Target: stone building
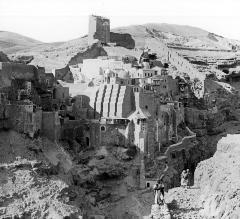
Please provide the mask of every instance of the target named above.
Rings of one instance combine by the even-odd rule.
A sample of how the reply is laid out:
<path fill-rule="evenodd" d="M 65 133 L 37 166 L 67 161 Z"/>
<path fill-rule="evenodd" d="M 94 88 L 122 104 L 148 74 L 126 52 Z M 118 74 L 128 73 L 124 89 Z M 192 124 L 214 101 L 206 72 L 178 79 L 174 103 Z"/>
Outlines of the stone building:
<path fill-rule="evenodd" d="M 89 18 L 89 25 L 88 42 L 90 46 L 96 39 L 100 41 L 103 45 L 104 44 L 110 43 L 110 20 L 104 17 L 92 15 Z"/>
<path fill-rule="evenodd" d="M 40 134 L 42 127 L 42 112 L 41 108 L 35 106 L 34 104 L 30 103 L 23 103 L 17 102 L 19 103 L 12 104 L 8 104 L 6 109 L 8 113 L 9 117 L 9 121 L 10 127 L 17 131 L 17 132 L 27 134 L 28 136 L 33 138 L 35 134 Z"/>
<path fill-rule="evenodd" d="M 53 69 L 52 73 L 55 75 L 55 79 L 57 80 L 61 80 L 65 82 L 72 83 L 74 82 L 74 78 L 70 68 L 68 65 L 63 68 L 57 69 Z"/>
<path fill-rule="evenodd" d="M 41 134 L 45 136 L 49 139 L 53 141 L 58 141 L 60 138 L 60 130 L 61 132 L 60 119 L 58 114 L 59 113 L 54 111 L 52 112 L 43 112 L 42 115 L 42 127 Z"/>
<path fill-rule="evenodd" d="M 21 64 L 17 63 L 5 62 L 0 62 L 0 87 L 7 87 L 11 86 L 11 81 L 14 79 L 24 80 L 29 81 L 33 81 L 38 80 L 38 70 L 35 66 L 31 65 Z"/>

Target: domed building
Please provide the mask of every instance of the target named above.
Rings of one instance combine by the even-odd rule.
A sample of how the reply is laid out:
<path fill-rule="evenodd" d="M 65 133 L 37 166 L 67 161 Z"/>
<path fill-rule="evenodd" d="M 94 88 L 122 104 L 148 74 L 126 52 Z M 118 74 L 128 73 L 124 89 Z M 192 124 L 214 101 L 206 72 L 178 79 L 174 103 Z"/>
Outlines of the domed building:
<path fill-rule="evenodd" d="M 123 69 L 122 69 L 118 71 L 117 72 L 117 76 L 120 78 L 125 79 L 129 79 L 130 77 L 130 76 L 129 72 Z"/>

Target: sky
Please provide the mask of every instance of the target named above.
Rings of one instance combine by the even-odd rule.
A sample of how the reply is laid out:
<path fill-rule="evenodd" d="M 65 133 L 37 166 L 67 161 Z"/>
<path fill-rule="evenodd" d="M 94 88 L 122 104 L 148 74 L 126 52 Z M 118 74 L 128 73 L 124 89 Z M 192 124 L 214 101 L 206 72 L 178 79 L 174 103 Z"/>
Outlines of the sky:
<path fill-rule="evenodd" d="M 195 26 L 226 37 L 240 40 L 240 0 L 117 0 L 27 0 L 0 0 L 0 30 L 15 32 L 44 42 L 50 42 L 65 41 L 77 38 L 87 34 L 88 30 L 88 16 L 92 14 L 104 16 L 110 18 L 111 28 L 138 24 L 153 23 L 166 23 Z"/>

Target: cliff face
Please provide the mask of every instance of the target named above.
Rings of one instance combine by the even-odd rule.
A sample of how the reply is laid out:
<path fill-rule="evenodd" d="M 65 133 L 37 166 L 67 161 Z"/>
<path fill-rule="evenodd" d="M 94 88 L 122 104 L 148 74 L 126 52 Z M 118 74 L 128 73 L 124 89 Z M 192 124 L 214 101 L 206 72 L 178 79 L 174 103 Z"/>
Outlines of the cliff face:
<path fill-rule="evenodd" d="M 226 218 L 237 218 L 240 214 L 240 192 L 239 188 L 240 182 L 240 170 L 239 172 L 240 160 L 239 158 L 240 154 L 240 135 L 236 134 L 234 135 L 228 135 L 224 137 L 219 141 L 217 146 L 217 150 L 213 157 L 198 164 L 195 173 L 195 184 L 200 187 L 201 194 L 200 199 L 203 209 L 200 214 L 205 217 Z"/>

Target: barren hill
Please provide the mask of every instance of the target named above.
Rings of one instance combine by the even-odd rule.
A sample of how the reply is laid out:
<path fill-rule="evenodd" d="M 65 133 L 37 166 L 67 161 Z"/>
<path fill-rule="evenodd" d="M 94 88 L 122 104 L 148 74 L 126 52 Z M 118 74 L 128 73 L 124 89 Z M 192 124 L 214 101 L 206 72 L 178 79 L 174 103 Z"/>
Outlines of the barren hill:
<path fill-rule="evenodd" d="M 43 44 L 43 43 L 37 40 L 15 33 L 6 31 L 0 31 L 0 50 L 1 50 L 7 53 L 13 53 L 22 49 L 29 48 L 36 45 Z"/>
<path fill-rule="evenodd" d="M 140 49 L 144 47 L 149 47 L 158 53 L 162 50 L 160 42 L 164 42 L 164 43 L 180 52 L 187 50 L 187 53 L 194 56 L 200 52 L 206 51 L 210 56 L 212 52 L 226 52 L 230 53 L 235 46 L 240 47 L 240 42 L 235 40 L 231 40 L 218 35 L 196 27 L 168 24 L 161 24 L 149 23 L 151 24 L 137 25 L 115 28 L 111 30 L 111 42 L 117 42 L 118 47 L 106 47 L 104 48 L 109 55 L 135 55 L 138 59 L 139 52 L 132 49 L 133 48 Z M 71 58 L 84 51 L 87 49 L 87 37 L 85 36 L 65 42 L 53 43 L 44 43 L 16 34 L 8 32 L 0 32 L 0 49 L 7 54 L 11 58 L 20 55 L 33 55 L 34 58 L 31 64 L 37 64 L 46 67 L 47 71 L 51 71 L 52 68 L 59 68 L 69 63 Z"/>

